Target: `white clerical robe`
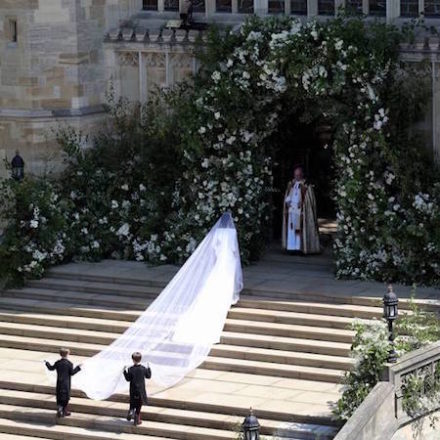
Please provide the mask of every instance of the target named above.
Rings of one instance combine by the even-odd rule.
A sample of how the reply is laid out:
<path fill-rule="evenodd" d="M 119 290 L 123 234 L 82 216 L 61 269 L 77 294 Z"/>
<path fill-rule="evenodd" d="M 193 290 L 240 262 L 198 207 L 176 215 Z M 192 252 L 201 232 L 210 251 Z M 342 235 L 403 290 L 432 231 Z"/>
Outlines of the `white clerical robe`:
<path fill-rule="evenodd" d="M 284 202 L 287 204 L 288 208 L 287 236 L 286 245 L 286 250 L 301 250 L 301 208 L 302 198 L 301 191 L 300 182 L 297 181 L 292 187 L 290 191 L 287 195 Z"/>

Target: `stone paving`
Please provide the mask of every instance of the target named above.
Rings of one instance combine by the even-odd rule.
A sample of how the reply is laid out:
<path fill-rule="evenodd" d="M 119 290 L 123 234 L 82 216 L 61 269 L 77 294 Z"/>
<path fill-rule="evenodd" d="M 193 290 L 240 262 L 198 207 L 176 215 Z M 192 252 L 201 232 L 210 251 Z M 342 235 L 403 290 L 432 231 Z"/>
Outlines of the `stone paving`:
<path fill-rule="evenodd" d="M 249 292 L 264 294 L 264 292 L 272 292 L 305 294 L 338 297 L 382 297 L 386 291 L 386 284 L 372 281 L 352 280 L 337 280 L 334 276 L 334 268 L 332 259 L 328 252 L 324 255 L 308 256 L 293 256 L 284 254 L 280 249 L 274 247 L 257 263 L 244 267 L 244 293 Z M 73 275 L 78 273 L 110 277 L 114 277 L 120 280 L 125 278 L 131 282 L 136 281 L 148 283 L 152 280 L 157 283 L 165 285 L 180 268 L 174 265 L 148 266 L 143 263 L 127 261 L 104 260 L 98 263 L 90 263 L 72 264 L 56 267 L 51 270 L 55 273 L 59 270 L 68 271 Z M 418 300 L 440 301 L 440 289 L 433 288 L 417 287 L 416 296 Z M 408 299 L 411 295 L 411 286 L 394 284 L 394 290 L 399 297 Z"/>

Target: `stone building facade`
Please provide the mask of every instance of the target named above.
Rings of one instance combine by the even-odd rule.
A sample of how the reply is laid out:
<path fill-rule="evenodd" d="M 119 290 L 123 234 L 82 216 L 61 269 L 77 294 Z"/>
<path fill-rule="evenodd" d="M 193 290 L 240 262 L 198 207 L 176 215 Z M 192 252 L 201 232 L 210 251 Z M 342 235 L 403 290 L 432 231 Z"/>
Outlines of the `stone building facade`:
<path fill-rule="evenodd" d="M 61 156 L 55 140 L 54 130 L 61 125 L 68 124 L 87 133 L 97 128 L 105 116 L 103 107 L 110 85 L 117 94 L 145 102 L 156 87 L 167 87 L 197 71 L 197 62 L 193 54 L 195 41 L 201 37 L 199 31 L 166 28 L 169 21 L 178 18 L 184 0 L 0 0 L 0 159 L 7 157 L 9 161 L 17 148 L 25 159 L 27 172 L 56 171 L 61 165 Z M 216 22 L 237 27 L 248 14 L 266 15 L 276 13 L 296 15 L 304 19 L 310 18 L 327 19 L 343 4 L 345 0 L 194 0 L 194 19 L 198 22 Z M 440 124 L 439 41 L 430 39 L 402 50 L 402 56 L 409 61 L 427 57 L 431 61 L 432 79 L 432 104 L 422 129 L 426 134 L 428 146 L 436 157 L 440 157 Z M 434 25 L 440 17 L 440 0 L 347 0 L 345 5 L 396 23 L 424 13 Z M 0 176 L 7 174 L 3 162 L 0 167 Z"/>

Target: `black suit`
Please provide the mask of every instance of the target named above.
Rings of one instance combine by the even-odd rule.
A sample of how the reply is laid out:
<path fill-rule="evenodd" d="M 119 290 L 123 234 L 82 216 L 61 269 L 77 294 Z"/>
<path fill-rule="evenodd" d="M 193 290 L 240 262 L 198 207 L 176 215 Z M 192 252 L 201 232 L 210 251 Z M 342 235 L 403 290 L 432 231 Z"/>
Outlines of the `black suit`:
<path fill-rule="evenodd" d="M 151 379 L 151 370 L 149 367 L 147 368 L 140 364 L 132 365 L 128 370 L 123 371 L 124 376 L 127 381 L 130 382 L 130 411 L 136 410 L 136 414 L 139 418 L 142 405 L 147 403 L 147 396 L 145 384 L 145 379 Z"/>
<path fill-rule="evenodd" d="M 147 368 L 140 364 L 131 366 L 128 370 L 124 370 L 124 376 L 127 381 L 130 382 L 130 404 L 137 403 L 141 400 L 142 404 L 147 404 L 147 396 L 145 384 L 145 379 L 151 379 L 151 369 Z"/>
<path fill-rule="evenodd" d="M 71 385 L 71 377 L 81 370 L 79 366 L 74 368 L 72 363 L 67 359 L 63 358 L 57 361 L 56 361 L 54 365 L 50 365 L 50 363 L 46 361 L 46 366 L 50 371 L 57 370 L 56 396 L 57 402 L 58 407 L 66 407 L 70 399 Z"/>

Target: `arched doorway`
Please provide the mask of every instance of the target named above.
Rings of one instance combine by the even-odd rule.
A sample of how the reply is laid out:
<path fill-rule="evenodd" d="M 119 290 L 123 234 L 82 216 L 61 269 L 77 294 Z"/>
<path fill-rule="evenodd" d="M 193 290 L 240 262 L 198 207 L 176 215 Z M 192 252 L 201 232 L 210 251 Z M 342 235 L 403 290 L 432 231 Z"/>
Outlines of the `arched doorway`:
<path fill-rule="evenodd" d="M 271 240 L 279 243 L 281 236 L 282 212 L 284 195 L 288 182 L 292 179 L 294 166 L 299 164 L 303 167 L 307 181 L 313 185 L 317 201 L 318 218 L 335 220 L 336 210 L 332 190 L 334 179 L 333 154 L 332 147 L 332 127 L 321 119 L 303 122 L 299 113 L 286 116 L 279 124 L 279 129 L 271 138 L 273 153 L 273 195 L 272 199 L 273 211 L 271 233 Z"/>

